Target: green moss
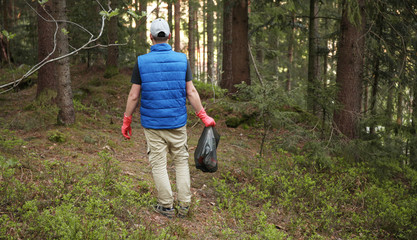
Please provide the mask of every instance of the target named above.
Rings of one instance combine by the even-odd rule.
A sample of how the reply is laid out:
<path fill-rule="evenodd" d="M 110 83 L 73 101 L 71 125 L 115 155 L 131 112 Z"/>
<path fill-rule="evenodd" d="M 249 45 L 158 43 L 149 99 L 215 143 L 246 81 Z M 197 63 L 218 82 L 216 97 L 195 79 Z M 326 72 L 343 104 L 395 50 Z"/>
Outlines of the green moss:
<path fill-rule="evenodd" d="M 107 78 L 111 78 L 119 74 L 119 70 L 117 66 L 109 66 L 111 67 L 107 67 L 103 76 L 103 77 L 109 79 Z"/>

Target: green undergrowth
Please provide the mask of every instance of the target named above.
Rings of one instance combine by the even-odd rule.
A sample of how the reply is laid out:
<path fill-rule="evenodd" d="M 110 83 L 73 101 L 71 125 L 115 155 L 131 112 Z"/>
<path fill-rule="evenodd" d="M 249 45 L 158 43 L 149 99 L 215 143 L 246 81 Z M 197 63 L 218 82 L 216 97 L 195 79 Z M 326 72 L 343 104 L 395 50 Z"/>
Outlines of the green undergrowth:
<path fill-rule="evenodd" d="M 43 160 L 38 158 L 35 154 L 23 155 L 22 158 L 29 158 L 29 160 L 0 156 L 1 177 L 0 188 L 0 207 L 1 211 L 0 220 L 0 235 L 9 239 L 143 239 L 160 238 L 174 234 L 169 230 L 158 232 L 154 232 L 143 218 L 141 212 L 148 210 L 151 203 L 155 201 L 151 195 L 148 183 L 144 181 L 136 181 L 123 175 L 118 162 L 109 152 L 103 151 L 86 165 L 82 167 L 71 162 L 56 159 Z M 11 146 L 17 147 L 20 142 L 6 141 L 2 140 L 2 147 L 10 150 Z M 33 165 L 28 165 L 28 160 Z"/>
<path fill-rule="evenodd" d="M 409 186 L 417 179 L 414 171 L 404 166 L 402 171 L 407 174 L 402 181 L 388 180 L 382 180 L 373 176 L 374 172 L 378 170 L 363 164 L 346 164 L 344 160 L 340 158 L 330 159 L 335 164 L 331 168 L 321 171 L 304 156 L 291 154 L 282 150 L 269 159 L 258 158 L 256 167 L 244 168 L 245 174 L 238 174 L 229 171 L 219 179 L 212 179 L 216 190 L 218 211 L 227 212 L 226 216 L 230 219 L 224 222 L 227 232 L 223 234 L 232 237 L 242 236 L 242 231 L 245 239 L 330 239 L 335 237 L 343 239 L 415 239 L 417 235 L 417 228 L 415 224 L 417 213 L 417 201 L 415 187 Z"/>
<path fill-rule="evenodd" d="M 156 202 L 156 194 L 151 177 L 150 166 L 146 165 L 146 148 L 144 139 L 140 139 L 139 113 L 134 114 L 132 141 L 124 141 L 120 135 L 121 120 L 130 86 L 130 76 L 118 74 L 105 79 L 101 72 L 87 77 L 74 88 L 74 105 L 77 120 L 73 126 L 56 126 L 57 106 L 52 102 L 57 93 L 49 92 L 33 102 L 27 99 L 9 105 L 14 98 L 8 95 L 1 101 L 7 101 L 8 107 L 0 106 L 4 113 L 0 119 L 0 239 L 417 239 L 417 190 L 417 172 L 404 164 L 405 159 L 383 149 L 389 143 L 380 144 L 370 141 L 361 141 L 345 144 L 334 136 L 330 139 L 319 138 L 325 129 L 319 129 L 314 118 L 297 109 L 291 101 L 283 101 L 278 105 L 271 101 L 264 104 L 262 99 L 250 99 L 247 94 L 229 99 L 224 92 L 208 83 L 194 82 L 208 113 L 217 120 L 217 129 L 221 136 L 218 154 L 219 170 L 213 174 L 204 174 L 195 170 L 190 149 L 190 166 L 192 174 L 193 200 L 187 219 L 157 220 L 150 206 Z M 189 106 L 188 113 L 189 148 L 195 147 L 202 129 L 201 122 Z M 236 122 L 232 129 L 227 127 L 229 118 Z M 260 155 L 260 145 L 264 149 Z"/>

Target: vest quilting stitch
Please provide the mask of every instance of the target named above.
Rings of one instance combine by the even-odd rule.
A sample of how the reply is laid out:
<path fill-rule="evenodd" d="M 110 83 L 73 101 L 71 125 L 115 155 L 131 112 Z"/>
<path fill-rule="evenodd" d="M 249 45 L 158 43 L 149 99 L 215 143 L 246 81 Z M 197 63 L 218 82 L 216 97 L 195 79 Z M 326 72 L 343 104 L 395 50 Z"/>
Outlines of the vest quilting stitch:
<path fill-rule="evenodd" d="M 151 46 L 151 52 L 147 54 L 138 57 L 138 62 L 139 70 L 142 82 L 141 87 L 141 106 L 140 110 L 141 118 L 141 123 L 144 128 L 157 129 L 173 129 L 181 127 L 185 125 L 187 121 L 186 98 L 186 82 L 187 60 L 186 55 L 182 53 L 174 52 L 169 44 L 164 43 Z"/>

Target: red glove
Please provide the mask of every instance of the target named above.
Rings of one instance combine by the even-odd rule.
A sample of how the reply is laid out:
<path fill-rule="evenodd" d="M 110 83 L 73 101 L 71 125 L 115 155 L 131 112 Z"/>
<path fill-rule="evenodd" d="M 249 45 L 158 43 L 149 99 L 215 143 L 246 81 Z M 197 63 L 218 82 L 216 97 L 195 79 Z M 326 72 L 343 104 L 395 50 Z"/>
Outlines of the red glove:
<path fill-rule="evenodd" d="M 213 128 L 216 124 L 213 118 L 209 117 L 203 107 L 198 113 L 195 114 L 202 120 L 202 121 L 205 125 L 206 127 L 213 126 Z"/>
<path fill-rule="evenodd" d="M 130 139 L 130 137 L 132 134 L 131 121 L 132 123 L 132 116 L 126 117 L 128 116 L 124 115 L 123 124 L 121 129 L 122 131 L 123 136 L 128 139 Z"/>

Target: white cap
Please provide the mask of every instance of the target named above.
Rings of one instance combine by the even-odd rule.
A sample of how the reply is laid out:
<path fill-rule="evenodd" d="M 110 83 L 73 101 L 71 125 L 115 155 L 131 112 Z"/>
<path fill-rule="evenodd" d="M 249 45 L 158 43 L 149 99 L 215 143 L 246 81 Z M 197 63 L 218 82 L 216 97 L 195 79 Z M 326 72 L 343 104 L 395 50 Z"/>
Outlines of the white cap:
<path fill-rule="evenodd" d="M 150 31 L 152 35 L 152 36 L 157 37 L 160 32 L 162 32 L 166 35 L 164 36 L 159 36 L 162 37 L 168 37 L 170 33 L 170 29 L 168 23 L 163 19 L 157 18 L 159 19 L 154 20 L 151 24 Z"/>

